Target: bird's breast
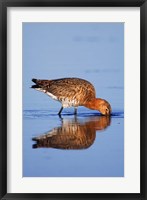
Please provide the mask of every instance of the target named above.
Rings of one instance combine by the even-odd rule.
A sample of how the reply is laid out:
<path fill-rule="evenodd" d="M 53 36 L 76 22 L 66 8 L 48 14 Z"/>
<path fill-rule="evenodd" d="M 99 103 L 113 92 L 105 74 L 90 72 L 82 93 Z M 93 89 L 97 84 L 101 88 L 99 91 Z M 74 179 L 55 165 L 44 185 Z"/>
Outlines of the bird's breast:
<path fill-rule="evenodd" d="M 65 108 L 70 107 L 77 107 L 79 105 L 79 101 L 75 98 L 74 97 L 70 97 L 56 96 L 49 92 L 44 92 L 53 99 L 58 101 L 61 102 L 63 107 Z"/>
<path fill-rule="evenodd" d="M 67 98 L 59 98 L 59 101 L 63 104 L 61 105 L 65 108 L 70 107 L 77 107 L 79 105 L 79 101 L 73 98 L 74 99 L 70 98 L 66 97 Z"/>

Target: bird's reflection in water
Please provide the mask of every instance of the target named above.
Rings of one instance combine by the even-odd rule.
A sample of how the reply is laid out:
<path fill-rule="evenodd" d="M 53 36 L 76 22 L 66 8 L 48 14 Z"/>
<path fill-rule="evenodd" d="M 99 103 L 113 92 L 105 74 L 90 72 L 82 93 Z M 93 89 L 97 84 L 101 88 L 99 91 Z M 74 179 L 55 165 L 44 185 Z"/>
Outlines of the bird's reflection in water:
<path fill-rule="evenodd" d="M 96 137 L 96 131 L 104 130 L 108 126 L 110 125 L 111 120 L 110 116 L 92 116 L 85 119 L 79 119 L 75 118 L 71 119 L 62 119 L 62 125 L 59 127 L 54 128 L 46 133 L 40 136 L 32 138 L 32 140 L 37 142 L 33 144 L 33 148 L 37 148 L 44 147 L 48 148 L 65 149 L 85 149 L 91 146 L 93 143 Z"/>

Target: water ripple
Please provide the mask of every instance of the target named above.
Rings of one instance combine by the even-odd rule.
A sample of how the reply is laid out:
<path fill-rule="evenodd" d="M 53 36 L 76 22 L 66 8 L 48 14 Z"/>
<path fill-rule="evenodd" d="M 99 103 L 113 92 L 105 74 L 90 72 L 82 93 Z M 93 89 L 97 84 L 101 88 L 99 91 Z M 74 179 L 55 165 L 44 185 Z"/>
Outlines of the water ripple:
<path fill-rule="evenodd" d="M 41 119 L 52 117 L 58 117 L 58 112 L 57 110 L 53 111 L 55 110 L 50 111 L 52 110 L 24 110 L 23 113 L 24 118 L 27 119 L 36 119 L 41 118 L 39 119 L 43 118 Z M 77 115 L 79 117 L 84 117 L 97 116 L 101 116 L 101 114 L 96 111 L 79 111 Z M 114 111 L 113 113 L 112 111 L 111 117 L 114 118 L 124 118 L 124 112 L 122 111 Z M 67 112 L 65 110 L 62 114 L 62 116 L 73 116 L 73 112 L 71 111 Z"/>

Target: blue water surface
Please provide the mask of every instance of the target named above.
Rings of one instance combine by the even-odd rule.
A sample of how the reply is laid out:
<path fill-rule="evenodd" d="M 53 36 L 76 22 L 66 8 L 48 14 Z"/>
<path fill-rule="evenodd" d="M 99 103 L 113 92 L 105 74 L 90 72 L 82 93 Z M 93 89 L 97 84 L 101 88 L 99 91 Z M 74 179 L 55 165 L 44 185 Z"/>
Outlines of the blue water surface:
<path fill-rule="evenodd" d="M 63 126 L 68 127 L 68 124 L 75 118 L 72 114 L 64 112 L 62 116 L 62 120 L 56 113 L 56 111 L 44 110 L 45 111 L 35 110 L 25 110 L 24 113 L 24 136 L 23 147 L 24 157 L 23 161 L 24 167 L 23 172 L 23 176 L 30 177 L 120 177 L 124 176 L 124 119 L 123 112 L 115 112 L 111 117 L 110 124 L 104 129 L 95 131 L 95 137 L 93 142 L 92 140 L 92 144 L 84 149 L 58 149 L 50 147 L 43 147 L 33 148 L 33 145 L 37 143 L 31 139 L 33 138 L 47 134 L 52 134 L 52 130 L 59 127 Z M 80 110 L 76 120 L 77 120 L 80 126 L 87 121 L 91 123 L 92 119 L 96 121 L 99 116 L 94 112 L 86 111 Z M 72 123 L 73 128 L 75 123 Z M 93 129 L 94 125 L 90 128 Z"/>
<path fill-rule="evenodd" d="M 23 23 L 23 117 L 23 177 L 124 177 L 124 23 Z M 95 88 L 97 97 L 105 99 L 112 105 L 112 115 L 110 119 L 106 118 L 102 118 L 98 112 L 79 106 L 76 120 L 73 114 L 74 108 L 68 108 L 63 110 L 62 119 L 57 114 L 61 106 L 59 102 L 53 100 L 43 93 L 31 89 L 32 82 L 31 78 L 50 79 L 64 78 L 65 77 L 76 77 L 85 79 L 91 82 Z"/>

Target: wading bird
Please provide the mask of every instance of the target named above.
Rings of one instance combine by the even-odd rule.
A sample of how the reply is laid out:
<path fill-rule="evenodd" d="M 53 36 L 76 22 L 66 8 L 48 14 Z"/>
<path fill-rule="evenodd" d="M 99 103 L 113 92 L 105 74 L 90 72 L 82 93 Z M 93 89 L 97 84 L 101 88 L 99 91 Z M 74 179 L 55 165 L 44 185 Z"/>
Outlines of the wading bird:
<path fill-rule="evenodd" d="M 32 85 L 32 88 L 45 93 L 53 99 L 58 101 L 61 102 L 62 106 L 58 113 L 60 116 L 63 109 L 63 108 L 72 107 L 76 108 L 74 114 L 77 114 L 77 107 L 80 106 L 84 106 L 88 108 L 93 110 L 97 110 L 103 115 L 110 115 L 111 113 L 111 107 L 109 103 L 105 100 L 100 98 L 96 98 L 96 94 L 94 86 L 89 82 L 86 80 L 78 78 L 62 78 L 60 79 L 48 80 L 32 79 L 32 81 L 37 85 Z"/>

